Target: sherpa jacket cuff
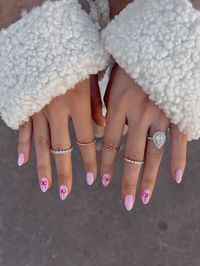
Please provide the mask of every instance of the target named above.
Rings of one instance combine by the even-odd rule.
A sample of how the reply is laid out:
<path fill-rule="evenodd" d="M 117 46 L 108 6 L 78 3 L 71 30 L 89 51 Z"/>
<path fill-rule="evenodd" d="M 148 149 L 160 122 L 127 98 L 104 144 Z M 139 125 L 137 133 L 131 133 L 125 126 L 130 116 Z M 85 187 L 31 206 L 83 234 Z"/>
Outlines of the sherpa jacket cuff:
<path fill-rule="evenodd" d="M 188 136 L 188 140 L 197 139 L 200 137 L 200 12 L 193 7 L 192 3 L 188 0 L 136 0 L 127 6 L 107 27 L 103 32 L 103 36 L 106 48 L 112 55 L 117 62 L 140 85 L 149 96 L 166 114 L 170 118 L 172 122 L 178 125 L 180 130 Z"/>
<path fill-rule="evenodd" d="M 2 119 L 13 129 L 18 129 L 20 125 L 27 121 L 30 116 L 39 111 L 55 97 L 65 93 L 68 89 L 72 88 L 80 81 L 85 79 L 103 69 L 107 65 L 108 56 L 105 52 L 101 41 L 98 26 L 92 22 L 88 15 L 76 0 L 62 0 L 58 1 L 46 1 L 42 6 L 34 8 L 29 13 L 24 15 L 21 19 L 7 28 L 0 31 L 0 111 Z"/>

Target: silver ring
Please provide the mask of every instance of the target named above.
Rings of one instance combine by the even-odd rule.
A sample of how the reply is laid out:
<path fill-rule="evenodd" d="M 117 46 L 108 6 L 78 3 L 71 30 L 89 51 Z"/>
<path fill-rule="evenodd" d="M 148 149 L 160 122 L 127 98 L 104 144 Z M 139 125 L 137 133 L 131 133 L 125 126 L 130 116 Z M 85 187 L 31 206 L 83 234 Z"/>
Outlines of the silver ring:
<path fill-rule="evenodd" d="M 139 165 L 143 165 L 144 163 L 144 161 L 133 160 L 126 157 L 124 157 L 124 161 L 131 164 Z"/>
<path fill-rule="evenodd" d="M 156 131 L 153 135 L 153 137 L 149 136 L 148 135 L 147 140 L 149 140 L 153 141 L 153 142 L 157 149 L 161 149 L 164 145 L 166 141 L 166 133 L 163 131 Z"/>
<path fill-rule="evenodd" d="M 67 149 L 57 150 L 51 149 L 51 153 L 54 155 L 61 155 L 69 153 L 73 151 L 73 147 L 71 147 Z"/>

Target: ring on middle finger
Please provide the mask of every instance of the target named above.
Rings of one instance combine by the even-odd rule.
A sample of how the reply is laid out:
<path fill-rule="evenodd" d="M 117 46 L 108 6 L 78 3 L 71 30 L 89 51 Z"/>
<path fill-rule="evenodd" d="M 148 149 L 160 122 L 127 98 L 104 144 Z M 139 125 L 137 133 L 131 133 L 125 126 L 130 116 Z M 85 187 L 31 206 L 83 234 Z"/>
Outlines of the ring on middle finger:
<path fill-rule="evenodd" d="M 120 146 L 113 145 L 109 144 L 104 141 L 103 140 L 102 145 L 103 149 L 106 150 L 113 152 L 118 152 L 120 148 Z"/>
<path fill-rule="evenodd" d="M 163 131 L 156 131 L 151 138 L 151 136 L 149 136 L 148 135 L 147 140 L 153 141 L 153 142 L 157 149 L 161 149 L 164 145 L 166 141 L 166 133 Z"/>

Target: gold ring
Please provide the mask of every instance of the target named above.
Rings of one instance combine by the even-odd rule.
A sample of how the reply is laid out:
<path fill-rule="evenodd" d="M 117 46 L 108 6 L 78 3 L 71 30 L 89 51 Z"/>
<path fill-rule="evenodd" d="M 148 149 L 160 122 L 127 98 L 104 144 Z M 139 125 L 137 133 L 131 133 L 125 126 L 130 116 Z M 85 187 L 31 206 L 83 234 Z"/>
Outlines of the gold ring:
<path fill-rule="evenodd" d="M 129 159 L 131 158 L 124 157 L 124 161 L 130 164 L 141 165 L 145 164 L 144 163 L 144 161 L 135 160 Z"/>
<path fill-rule="evenodd" d="M 96 143 L 96 139 L 95 139 L 91 142 L 87 143 L 79 142 L 77 139 L 76 143 L 80 146 L 88 146 L 92 145 Z"/>
<path fill-rule="evenodd" d="M 51 148 L 51 153 L 54 155 L 61 155 L 69 153 L 73 151 L 73 147 L 69 147 L 71 148 L 58 150 L 52 149 Z"/>
<path fill-rule="evenodd" d="M 120 148 L 120 146 L 110 145 L 106 143 L 103 141 L 102 144 L 103 149 L 113 152 L 118 152 Z"/>

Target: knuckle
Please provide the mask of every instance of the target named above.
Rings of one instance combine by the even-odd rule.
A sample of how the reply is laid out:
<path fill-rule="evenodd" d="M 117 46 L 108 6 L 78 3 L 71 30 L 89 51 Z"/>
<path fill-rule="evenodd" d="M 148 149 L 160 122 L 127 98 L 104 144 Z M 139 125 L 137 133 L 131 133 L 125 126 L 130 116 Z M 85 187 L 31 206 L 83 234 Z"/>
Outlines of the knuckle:
<path fill-rule="evenodd" d="M 19 139 L 18 147 L 27 146 L 31 144 L 31 139 Z"/>
<path fill-rule="evenodd" d="M 35 145 L 38 146 L 44 146 L 44 145 L 49 147 L 50 145 L 50 144 L 49 140 L 42 136 L 36 136 L 35 139 Z"/>
<path fill-rule="evenodd" d="M 184 134 L 180 132 L 173 132 L 172 137 L 175 141 L 180 142 L 187 142 L 187 136 Z"/>
<path fill-rule="evenodd" d="M 71 176 L 70 176 L 65 173 L 59 173 L 58 171 L 58 178 L 61 180 L 67 180 L 71 179 Z"/>
<path fill-rule="evenodd" d="M 164 148 L 163 147 L 160 149 L 155 148 L 154 145 L 155 144 L 151 144 L 150 146 L 149 144 L 146 152 L 146 157 L 148 160 L 152 160 L 161 158 L 162 157 L 164 152 Z"/>
<path fill-rule="evenodd" d="M 49 166 L 44 164 L 43 165 L 39 164 L 37 167 L 38 172 L 39 174 L 43 174 L 44 176 L 44 174 L 49 172 Z"/>
<path fill-rule="evenodd" d="M 136 191 L 137 187 L 137 184 L 132 183 L 134 184 L 128 182 L 124 182 L 123 187 L 124 190 L 127 191 Z"/>
<path fill-rule="evenodd" d="M 126 153 L 126 157 L 130 159 L 141 161 L 143 160 L 143 152 L 142 152 L 138 149 L 134 148 L 136 147 L 129 146 L 127 149 Z"/>

